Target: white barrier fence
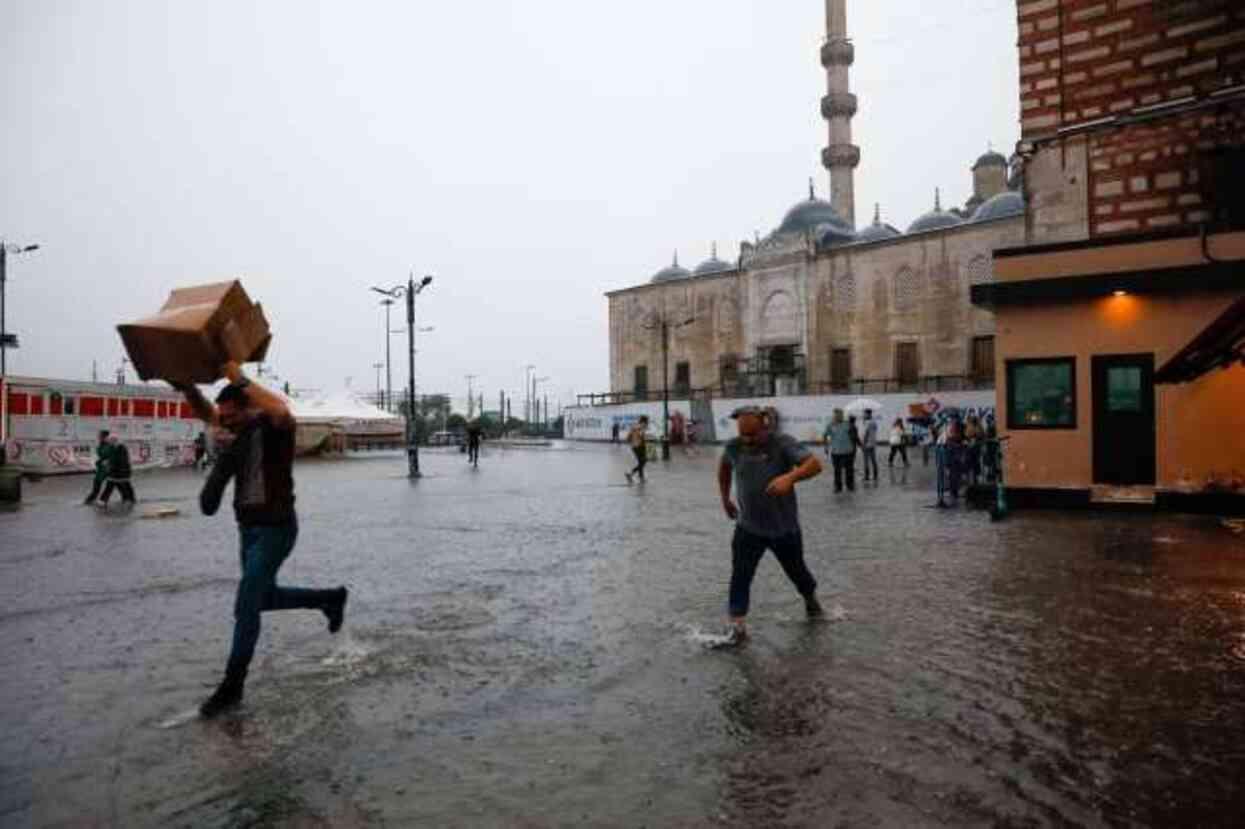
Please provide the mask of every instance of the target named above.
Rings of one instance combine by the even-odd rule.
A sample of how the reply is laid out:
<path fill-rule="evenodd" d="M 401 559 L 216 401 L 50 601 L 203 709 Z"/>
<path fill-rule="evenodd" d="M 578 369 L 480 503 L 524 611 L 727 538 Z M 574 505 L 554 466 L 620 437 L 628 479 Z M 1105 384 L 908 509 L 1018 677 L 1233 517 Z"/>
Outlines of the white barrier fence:
<path fill-rule="evenodd" d="M 759 398 L 715 399 L 711 401 L 716 441 L 726 441 L 736 436 L 735 422 L 729 415 L 737 408 L 748 405 L 775 409 L 778 415 L 780 430 L 804 442 L 819 442 L 835 408 L 845 408 L 862 398 L 851 394 Z M 879 424 L 879 439 L 886 442 L 890 426 L 896 418 L 903 418 L 907 425 L 911 405 L 922 405 L 930 414 L 956 409 L 965 416 L 974 415 L 984 420 L 995 417 L 995 390 L 929 393 L 899 393 L 872 395 L 868 399 L 880 404 L 872 413 Z M 618 424 L 622 436 L 641 414 L 647 414 L 656 434 L 661 432 L 662 405 L 660 401 L 606 406 L 579 406 L 566 409 L 566 439 L 582 441 L 609 441 L 614 425 Z M 683 400 L 670 402 L 671 415 L 678 412 L 690 419 L 690 401 Z"/>

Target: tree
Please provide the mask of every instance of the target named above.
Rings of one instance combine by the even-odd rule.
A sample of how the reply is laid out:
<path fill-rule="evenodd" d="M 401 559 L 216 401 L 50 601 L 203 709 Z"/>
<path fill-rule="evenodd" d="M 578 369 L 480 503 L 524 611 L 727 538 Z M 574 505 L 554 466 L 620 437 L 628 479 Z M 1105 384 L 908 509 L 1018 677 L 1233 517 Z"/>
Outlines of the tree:
<path fill-rule="evenodd" d="M 467 421 L 465 417 L 458 413 L 451 413 L 446 420 L 446 429 L 450 431 L 458 431 L 463 429 L 467 426 Z"/>

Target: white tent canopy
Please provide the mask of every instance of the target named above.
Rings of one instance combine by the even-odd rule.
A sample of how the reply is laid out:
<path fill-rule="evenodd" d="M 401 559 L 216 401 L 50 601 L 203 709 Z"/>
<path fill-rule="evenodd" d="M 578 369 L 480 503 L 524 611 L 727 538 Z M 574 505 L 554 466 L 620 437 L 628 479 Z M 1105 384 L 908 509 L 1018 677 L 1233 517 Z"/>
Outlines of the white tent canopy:
<path fill-rule="evenodd" d="M 401 427 L 403 419 L 370 404 L 364 402 L 348 391 L 342 391 L 334 393 L 302 398 L 288 398 L 291 410 L 297 420 L 310 423 L 318 422 L 344 425 L 354 423 L 380 423 L 387 422 Z"/>

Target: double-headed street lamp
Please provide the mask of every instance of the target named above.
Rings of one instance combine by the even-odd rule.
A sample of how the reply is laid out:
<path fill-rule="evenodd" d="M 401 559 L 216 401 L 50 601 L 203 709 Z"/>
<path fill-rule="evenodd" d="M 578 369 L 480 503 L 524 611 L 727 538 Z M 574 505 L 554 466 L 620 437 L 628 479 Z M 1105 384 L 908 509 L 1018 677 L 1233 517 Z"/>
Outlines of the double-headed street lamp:
<path fill-rule="evenodd" d="M 372 286 L 372 290 L 391 299 L 406 298 L 407 314 L 409 373 L 407 418 L 406 423 L 408 463 L 408 477 L 413 478 L 420 478 L 417 438 L 417 431 L 415 427 L 415 341 L 415 297 L 432 283 L 433 276 L 426 276 L 417 284 L 412 273 L 406 285 L 397 285 L 387 289 Z"/>
<path fill-rule="evenodd" d="M 669 323 L 668 317 L 664 313 L 650 324 L 642 326 L 647 330 L 661 330 L 663 385 L 662 457 L 663 460 L 670 460 L 669 421 L 669 387 L 668 368 L 669 332 L 671 328 L 677 329 L 694 323 L 695 319 L 691 317 L 673 324 Z"/>
<path fill-rule="evenodd" d="M 7 376 L 7 349 L 18 345 L 17 337 L 8 333 L 6 328 L 5 311 L 5 294 L 7 255 L 18 255 L 39 249 L 38 243 L 24 246 L 0 241 L 0 377 Z"/>

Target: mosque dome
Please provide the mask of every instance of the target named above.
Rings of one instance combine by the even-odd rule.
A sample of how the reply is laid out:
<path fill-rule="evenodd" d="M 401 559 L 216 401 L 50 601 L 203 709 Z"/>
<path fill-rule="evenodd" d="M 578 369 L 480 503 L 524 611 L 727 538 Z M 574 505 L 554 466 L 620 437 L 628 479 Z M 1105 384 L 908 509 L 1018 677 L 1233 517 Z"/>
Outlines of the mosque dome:
<path fill-rule="evenodd" d="M 1020 192 L 1009 190 L 993 196 L 980 205 L 971 217 L 971 222 L 981 222 L 1024 214 L 1026 207 L 1025 200 Z"/>
<path fill-rule="evenodd" d="M 676 252 L 671 265 L 664 268 L 657 272 L 651 279 L 651 283 L 659 283 L 673 281 L 691 277 L 692 273 L 678 264 L 678 257 Z"/>
<path fill-rule="evenodd" d="M 776 232 L 782 234 L 816 231 L 820 241 L 826 230 L 825 225 L 836 234 L 846 239 L 854 236 L 854 230 L 848 222 L 839 215 L 829 202 L 816 198 L 810 181 L 809 198 L 798 203 L 788 210 Z"/>
<path fill-rule="evenodd" d="M 908 228 L 907 233 L 912 234 L 947 228 L 962 224 L 963 220 L 953 213 L 942 210 L 940 202 L 940 193 L 936 190 L 934 208 L 914 221 Z"/>
<path fill-rule="evenodd" d="M 816 226 L 814 233 L 818 246 L 825 248 L 832 247 L 857 241 L 857 235 L 849 229 L 845 222 L 823 223 Z"/>
<path fill-rule="evenodd" d="M 1007 168 L 1008 164 L 1006 157 L 996 151 L 991 149 L 979 157 L 972 167 L 973 170 L 986 166 L 994 166 Z"/>
<path fill-rule="evenodd" d="M 693 271 L 693 275 L 698 276 L 706 276 L 734 270 L 735 266 L 725 261 L 718 258 L 716 244 L 712 248 L 711 256 L 699 264 Z"/>
<path fill-rule="evenodd" d="M 856 235 L 856 241 L 864 243 L 881 241 L 896 238 L 902 235 L 898 229 L 880 220 L 880 205 L 875 205 L 875 215 L 872 224 L 859 231 Z"/>

